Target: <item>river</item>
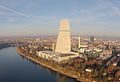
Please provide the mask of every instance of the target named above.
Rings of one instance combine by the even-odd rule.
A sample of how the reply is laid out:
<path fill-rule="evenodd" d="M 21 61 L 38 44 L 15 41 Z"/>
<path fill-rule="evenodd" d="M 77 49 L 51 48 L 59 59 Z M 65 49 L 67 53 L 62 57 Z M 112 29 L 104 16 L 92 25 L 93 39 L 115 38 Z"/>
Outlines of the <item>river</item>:
<path fill-rule="evenodd" d="M 14 47 L 8 47 L 10 48 L 5 48 L 0 50 L 0 82 L 77 82 L 76 80 L 60 74 L 49 69 L 45 67 L 39 65 L 19 55 Z"/>

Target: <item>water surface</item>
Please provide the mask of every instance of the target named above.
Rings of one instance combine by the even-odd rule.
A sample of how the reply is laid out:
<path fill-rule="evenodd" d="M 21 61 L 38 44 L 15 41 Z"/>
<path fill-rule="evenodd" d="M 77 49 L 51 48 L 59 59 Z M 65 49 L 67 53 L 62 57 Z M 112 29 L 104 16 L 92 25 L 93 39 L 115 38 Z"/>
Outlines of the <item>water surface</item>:
<path fill-rule="evenodd" d="M 10 48 L 5 48 L 0 50 L 0 82 L 76 82 L 76 80 L 60 74 L 53 71 L 45 67 L 39 65 L 19 55 L 16 51 L 14 47 L 8 47 Z"/>

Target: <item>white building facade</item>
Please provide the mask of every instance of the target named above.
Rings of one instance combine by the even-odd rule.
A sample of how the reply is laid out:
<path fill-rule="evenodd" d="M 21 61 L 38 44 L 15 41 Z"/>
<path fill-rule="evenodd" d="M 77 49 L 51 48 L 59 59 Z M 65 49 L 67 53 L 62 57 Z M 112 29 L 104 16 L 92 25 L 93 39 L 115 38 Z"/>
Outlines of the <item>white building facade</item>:
<path fill-rule="evenodd" d="M 57 40 L 56 48 L 55 52 L 62 53 L 67 53 L 71 52 L 71 46 L 70 33 L 70 29 L 69 20 L 65 19 L 63 19 L 62 21 L 61 19 L 60 28 L 60 29 Z"/>
<path fill-rule="evenodd" d="M 75 58 L 80 57 L 80 55 L 78 54 L 72 54 L 74 53 L 68 54 L 63 54 L 57 53 L 50 51 L 39 51 L 38 53 L 37 51 L 37 56 L 44 59 L 49 60 L 53 60 L 57 62 L 63 61 Z"/>

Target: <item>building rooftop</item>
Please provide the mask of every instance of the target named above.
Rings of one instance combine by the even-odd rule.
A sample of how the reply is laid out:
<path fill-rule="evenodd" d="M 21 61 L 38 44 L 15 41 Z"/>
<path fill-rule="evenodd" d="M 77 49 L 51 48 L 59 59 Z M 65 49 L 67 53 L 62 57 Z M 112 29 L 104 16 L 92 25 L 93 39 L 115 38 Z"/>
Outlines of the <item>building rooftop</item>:
<path fill-rule="evenodd" d="M 62 57 L 76 55 L 74 53 L 70 53 L 62 54 L 57 52 L 47 51 L 41 51 L 41 52 L 46 54 L 59 56 Z"/>

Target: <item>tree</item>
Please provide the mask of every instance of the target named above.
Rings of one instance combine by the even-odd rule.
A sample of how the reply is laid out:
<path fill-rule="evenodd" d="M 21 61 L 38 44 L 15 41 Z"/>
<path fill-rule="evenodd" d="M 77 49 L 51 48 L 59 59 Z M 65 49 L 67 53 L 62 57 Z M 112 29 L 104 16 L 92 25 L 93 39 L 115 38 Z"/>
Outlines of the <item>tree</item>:
<path fill-rule="evenodd" d="M 116 73 L 115 72 L 116 67 L 114 65 L 110 65 L 109 67 L 108 65 L 108 70 L 107 71 L 109 75 L 112 74 Z"/>
<path fill-rule="evenodd" d="M 115 81 L 118 81 L 120 77 L 120 71 L 117 71 L 115 74 Z"/>

